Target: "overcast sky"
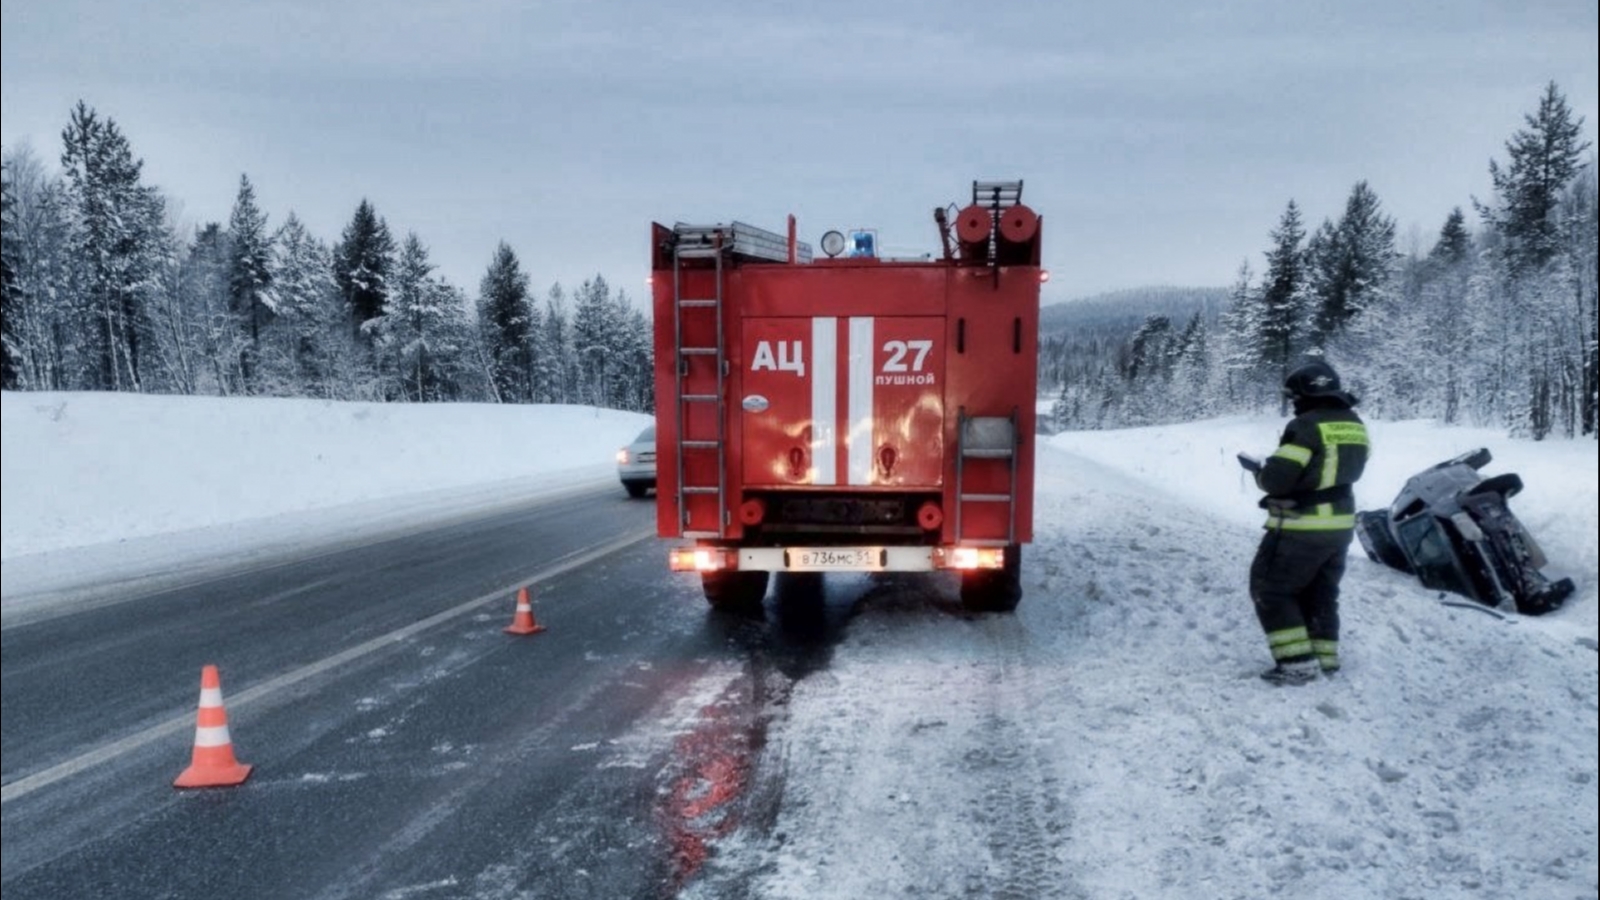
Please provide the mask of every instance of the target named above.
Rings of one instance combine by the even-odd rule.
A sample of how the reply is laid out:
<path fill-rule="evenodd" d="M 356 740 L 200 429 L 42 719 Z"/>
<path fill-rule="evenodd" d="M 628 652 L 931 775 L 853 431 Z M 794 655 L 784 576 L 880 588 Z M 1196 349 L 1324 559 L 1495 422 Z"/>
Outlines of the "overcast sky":
<path fill-rule="evenodd" d="M 226 220 L 244 172 L 274 227 L 293 209 L 322 238 L 333 241 L 366 196 L 399 237 L 416 230 L 446 277 L 473 293 L 500 239 L 514 247 L 540 296 L 557 280 L 570 289 L 595 274 L 643 299 L 650 222 L 740 220 L 779 231 L 791 211 L 812 244 L 827 228 L 875 227 L 888 251 L 935 251 L 934 207 L 968 201 L 973 178 L 1024 178 L 1024 200 L 1044 217 L 1045 263 L 1053 271 L 1044 302 L 1141 285 L 1228 285 L 1246 257 L 1259 273 L 1270 230 L 1292 197 L 1311 226 L 1338 215 L 1354 182 L 1367 179 L 1409 243 L 1413 234 L 1429 245 L 1452 207 L 1490 196 L 1487 168 L 1553 79 L 1595 139 L 1600 27 L 1596 0 L 1407 0 L 991 3 L 875 2 L 689 5 L 654 2 L 255 0 L 249 3 L 8 0 L 0 9 L 0 134 L 7 149 L 24 141 L 53 163 L 71 107 L 80 99 L 117 122 L 189 225 Z"/>

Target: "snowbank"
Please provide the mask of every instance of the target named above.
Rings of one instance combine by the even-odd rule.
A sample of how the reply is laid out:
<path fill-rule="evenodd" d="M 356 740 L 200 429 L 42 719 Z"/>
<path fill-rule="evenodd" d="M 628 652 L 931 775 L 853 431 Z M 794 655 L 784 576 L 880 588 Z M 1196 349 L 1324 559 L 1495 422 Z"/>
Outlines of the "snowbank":
<path fill-rule="evenodd" d="M 0 479 L 0 558 L 190 530 L 278 515 L 499 482 L 526 484 L 532 478 L 614 476 L 614 453 L 651 420 L 647 416 L 580 406 L 344 403 L 295 399 L 188 397 L 87 393 L 8 393 L 0 394 Z"/>

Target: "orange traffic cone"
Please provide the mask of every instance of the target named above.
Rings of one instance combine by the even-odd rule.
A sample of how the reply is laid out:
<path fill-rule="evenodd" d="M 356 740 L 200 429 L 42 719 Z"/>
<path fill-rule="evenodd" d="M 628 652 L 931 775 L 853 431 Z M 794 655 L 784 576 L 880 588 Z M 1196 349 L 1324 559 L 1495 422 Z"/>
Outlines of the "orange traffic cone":
<path fill-rule="evenodd" d="M 239 763 L 234 755 L 221 693 L 219 676 L 216 666 L 207 664 L 203 669 L 194 745 L 191 765 L 181 773 L 173 784 L 181 788 L 238 785 L 248 777 L 253 766 Z"/>
<path fill-rule="evenodd" d="M 537 633 L 545 630 L 544 626 L 537 624 L 534 618 L 528 588 L 524 586 L 518 589 L 516 609 L 513 623 L 504 630 L 507 634 L 524 635 Z"/>

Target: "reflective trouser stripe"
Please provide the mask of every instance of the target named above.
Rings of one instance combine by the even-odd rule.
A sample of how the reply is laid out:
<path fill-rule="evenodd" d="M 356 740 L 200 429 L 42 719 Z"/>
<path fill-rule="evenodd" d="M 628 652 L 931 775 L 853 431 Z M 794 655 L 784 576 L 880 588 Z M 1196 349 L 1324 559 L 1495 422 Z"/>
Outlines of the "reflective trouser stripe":
<path fill-rule="evenodd" d="M 1318 659 L 1324 669 L 1336 668 L 1340 665 L 1338 655 L 1338 642 L 1334 640 L 1313 640 L 1311 643 L 1313 652 Z"/>
<path fill-rule="evenodd" d="M 1307 630 L 1303 625 L 1291 628 L 1267 633 L 1267 637 L 1273 658 L 1278 661 L 1312 655 L 1313 649 Z"/>
<path fill-rule="evenodd" d="M 1276 530 L 1293 531 L 1318 531 L 1353 530 L 1355 523 L 1355 517 L 1352 513 L 1342 515 L 1327 515 L 1287 516 L 1269 515 L 1266 527 Z"/>

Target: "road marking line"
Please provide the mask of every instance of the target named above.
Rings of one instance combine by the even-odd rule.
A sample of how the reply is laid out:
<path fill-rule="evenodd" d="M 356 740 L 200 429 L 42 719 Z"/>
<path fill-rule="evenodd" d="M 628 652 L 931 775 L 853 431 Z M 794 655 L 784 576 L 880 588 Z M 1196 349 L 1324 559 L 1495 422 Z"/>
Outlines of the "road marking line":
<path fill-rule="evenodd" d="M 502 601 L 519 587 L 550 579 L 654 536 L 652 530 L 634 534 L 588 550 L 577 551 L 528 578 L 465 602 L 316 662 L 311 663 L 230 696 L 229 703 L 234 709 L 273 694 L 328 670 L 404 640 L 418 633 L 495 601 Z M 195 714 L 189 713 L 171 719 L 28 776 L 0 787 L 0 804 L 8 803 L 41 788 L 172 734 L 194 727 Z"/>

